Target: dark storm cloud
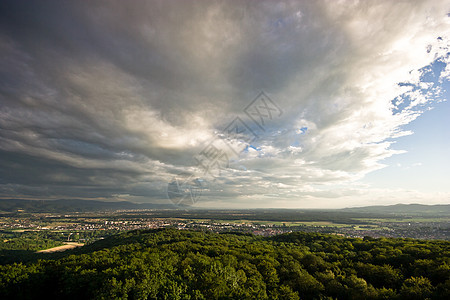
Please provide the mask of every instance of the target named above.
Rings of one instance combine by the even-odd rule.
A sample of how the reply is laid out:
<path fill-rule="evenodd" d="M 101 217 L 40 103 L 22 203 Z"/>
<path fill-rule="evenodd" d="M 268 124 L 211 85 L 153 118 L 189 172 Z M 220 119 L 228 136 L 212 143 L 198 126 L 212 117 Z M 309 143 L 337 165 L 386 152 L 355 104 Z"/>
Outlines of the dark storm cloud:
<path fill-rule="evenodd" d="M 446 26 L 438 13 L 444 5 L 440 3 L 432 15 L 426 13 L 427 2 L 407 5 L 384 2 L 380 6 L 352 3 L 344 7 L 334 3 L 299 1 L 152 1 L 89 1 L 84 2 L 54 1 L 1 1 L 0 9 L 0 189 L 2 197 L 26 196 L 38 198 L 67 197 L 149 199 L 164 198 L 164 187 L 179 171 L 195 172 L 195 155 L 237 116 L 245 117 L 243 110 L 261 90 L 267 91 L 284 112 L 283 117 L 274 120 L 253 146 L 259 150 L 247 151 L 234 160 L 207 192 L 210 197 L 237 197 L 238 201 L 277 194 L 279 198 L 315 194 L 313 184 L 344 182 L 381 167 L 380 160 L 395 153 L 384 140 L 401 134 L 399 127 L 417 117 L 411 109 L 394 117 L 390 110 L 390 100 L 406 91 L 395 84 L 405 78 L 411 69 L 417 70 L 443 54 L 418 50 Z M 395 44 L 402 36 L 410 36 L 406 46 Z M 432 25 L 422 26 L 430 18 L 436 21 Z M 441 44 L 448 37 L 440 32 Z M 299 133 L 299 128 L 307 128 L 307 134 Z M 390 35 L 380 30 L 390 27 Z"/>

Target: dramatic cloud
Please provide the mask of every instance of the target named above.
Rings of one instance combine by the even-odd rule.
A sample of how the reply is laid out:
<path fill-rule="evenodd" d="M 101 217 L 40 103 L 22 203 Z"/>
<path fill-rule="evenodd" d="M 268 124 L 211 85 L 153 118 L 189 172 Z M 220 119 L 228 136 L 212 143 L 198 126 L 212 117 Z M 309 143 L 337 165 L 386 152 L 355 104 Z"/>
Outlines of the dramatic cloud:
<path fill-rule="evenodd" d="M 352 204 L 368 190 L 355 182 L 370 172 L 383 167 L 382 160 L 402 151 L 391 149 L 395 139 L 412 133 L 401 129 L 442 98 L 442 87 L 449 79 L 448 48 L 450 33 L 449 2 L 433 1 L 200 1 L 95 1 L 81 2 L 41 1 L 34 3 L 18 1 L 1 1 L 0 13 L 0 196 L 4 198 L 97 198 L 170 203 L 166 194 L 167 184 L 180 174 L 190 174 L 201 179 L 204 189 L 199 206 L 314 206 L 311 201 L 343 201 Z M 227 166 L 205 174 L 198 161 L 202 151 L 213 141 L 238 145 L 242 151 L 236 156 L 227 147 Z M 274 102 L 266 101 L 274 114 L 267 118 L 245 113 L 253 109 L 251 103 L 262 90 Z M 224 137 L 224 130 L 233 120 L 245 123 L 248 130 L 236 140 Z M 374 191 L 377 199 L 384 196 L 386 191 Z M 268 116 L 269 111 L 261 106 L 259 112 Z M 397 195 L 410 196 L 410 192 L 397 191 Z M 264 120 L 264 127 L 255 123 Z"/>

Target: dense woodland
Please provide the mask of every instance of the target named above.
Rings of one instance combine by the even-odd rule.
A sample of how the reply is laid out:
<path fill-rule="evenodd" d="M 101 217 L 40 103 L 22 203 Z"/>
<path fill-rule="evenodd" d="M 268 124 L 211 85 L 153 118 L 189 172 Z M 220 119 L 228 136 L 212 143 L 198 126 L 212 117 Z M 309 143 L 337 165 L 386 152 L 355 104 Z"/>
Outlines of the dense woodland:
<path fill-rule="evenodd" d="M 409 239 L 353 239 L 323 234 L 298 232 L 270 237 L 264 237 L 231 233 L 221 234 L 205 232 L 166 229 L 147 231 L 132 231 L 113 236 L 84 247 L 35 259 L 28 262 L 18 262 L 0 266 L 0 299 L 34 299 L 39 298 L 60 299 L 427 299 L 450 299 L 450 241 L 424 241 Z"/>

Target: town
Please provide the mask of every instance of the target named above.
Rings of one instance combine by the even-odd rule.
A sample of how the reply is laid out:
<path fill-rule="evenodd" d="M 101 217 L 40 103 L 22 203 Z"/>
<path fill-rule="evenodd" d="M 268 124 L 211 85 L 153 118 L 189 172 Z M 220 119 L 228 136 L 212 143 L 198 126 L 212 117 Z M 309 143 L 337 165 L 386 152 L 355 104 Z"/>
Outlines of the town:
<path fill-rule="evenodd" d="M 450 223 L 448 218 L 440 217 L 423 219 L 417 218 L 400 218 L 396 220 L 389 218 L 384 219 L 378 218 L 367 219 L 355 218 L 353 224 L 344 218 L 340 224 L 339 217 L 333 221 L 325 221 L 317 215 L 316 220 L 310 218 L 306 220 L 288 218 L 289 221 L 277 221 L 262 219 L 256 220 L 252 218 L 246 219 L 238 219 L 234 218 L 226 219 L 226 215 L 219 215 L 224 219 L 217 219 L 216 215 L 211 216 L 211 213 L 184 213 L 185 217 L 165 217 L 166 211 L 138 210 L 121 210 L 112 212 L 79 213 L 61 214 L 50 213 L 12 214 L 4 214 L 0 219 L 0 233 L 1 243 L 7 243 L 12 238 L 19 238 L 25 236 L 37 236 L 60 242 L 67 242 L 90 243 L 121 232 L 142 229 L 173 228 L 181 230 L 197 230 L 210 231 L 218 233 L 229 232 L 236 232 L 264 236 L 270 236 L 297 231 L 326 233 L 355 238 L 369 237 L 374 238 L 387 237 L 450 240 Z M 274 212 L 277 217 L 271 219 L 281 219 L 280 213 Z"/>

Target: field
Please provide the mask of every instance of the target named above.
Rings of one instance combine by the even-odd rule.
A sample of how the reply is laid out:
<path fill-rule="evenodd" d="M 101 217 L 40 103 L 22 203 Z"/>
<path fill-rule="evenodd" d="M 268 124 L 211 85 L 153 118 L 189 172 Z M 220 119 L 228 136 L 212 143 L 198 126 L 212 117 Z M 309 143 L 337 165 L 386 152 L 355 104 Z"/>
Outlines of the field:
<path fill-rule="evenodd" d="M 64 245 L 42 250 L 37 251 L 37 253 L 47 253 L 60 252 L 65 251 L 70 249 L 74 249 L 74 248 L 83 246 L 85 244 L 79 243 L 68 242 Z"/>

